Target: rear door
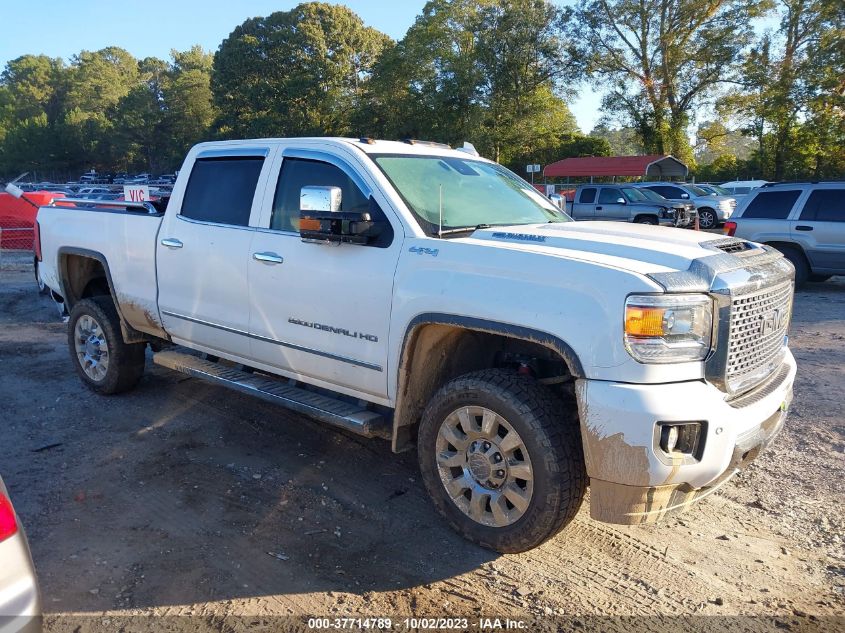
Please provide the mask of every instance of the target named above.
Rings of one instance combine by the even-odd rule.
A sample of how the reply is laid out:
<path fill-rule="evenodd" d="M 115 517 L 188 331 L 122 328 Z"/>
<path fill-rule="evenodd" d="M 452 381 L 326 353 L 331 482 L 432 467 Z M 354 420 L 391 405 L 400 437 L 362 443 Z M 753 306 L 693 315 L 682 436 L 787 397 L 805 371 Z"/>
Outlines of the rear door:
<path fill-rule="evenodd" d="M 801 243 L 813 269 L 841 273 L 845 272 L 845 186 L 817 188 L 811 191 L 797 217 L 790 222 L 790 229 L 793 240 Z"/>
<path fill-rule="evenodd" d="M 595 218 L 595 210 L 597 191 L 597 187 L 586 187 L 579 189 L 576 193 L 576 197 L 572 206 L 572 214 L 575 219 L 580 220 L 591 220 Z"/>
<path fill-rule="evenodd" d="M 615 187 L 602 187 L 599 192 L 595 214 L 595 220 L 627 221 L 629 216 L 629 210 L 626 204 L 618 202 L 619 199 L 625 200 L 620 189 Z"/>
<path fill-rule="evenodd" d="M 157 271 L 160 312 L 165 328 L 177 342 L 183 342 L 225 354 L 241 357 L 249 354 L 249 288 L 247 273 L 251 241 L 260 212 L 260 204 L 271 160 L 271 146 L 258 146 L 202 150 L 197 154 L 185 190 L 175 191 L 171 205 L 177 212 L 167 214 L 160 230 L 157 248 Z"/>

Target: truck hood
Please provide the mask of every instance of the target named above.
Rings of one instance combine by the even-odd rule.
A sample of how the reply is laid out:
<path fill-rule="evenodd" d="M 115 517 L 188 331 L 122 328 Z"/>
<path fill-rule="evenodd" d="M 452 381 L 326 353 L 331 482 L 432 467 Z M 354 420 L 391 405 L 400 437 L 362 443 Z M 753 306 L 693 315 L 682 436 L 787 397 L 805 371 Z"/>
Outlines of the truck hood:
<path fill-rule="evenodd" d="M 521 225 L 477 230 L 467 239 L 485 245 L 591 261 L 644 274 L 687 270 L 695 259 L 722 252 L 711 246 L 701 245 L 725 239 L 718 235 L 690 230 L 619 222 L 604 222 L 598 221 L 580 222 L 569 222 L 534 225 Z"/>

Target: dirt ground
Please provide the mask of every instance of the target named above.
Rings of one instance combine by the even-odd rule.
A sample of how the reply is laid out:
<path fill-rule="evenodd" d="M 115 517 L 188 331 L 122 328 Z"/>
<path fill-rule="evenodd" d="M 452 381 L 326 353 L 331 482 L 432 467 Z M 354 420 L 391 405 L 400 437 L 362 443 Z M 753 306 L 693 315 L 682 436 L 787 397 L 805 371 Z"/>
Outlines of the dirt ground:
<path fill-rule="evenodd" d="M 151 365 L 137 390 L 118 397 L 96 396 L 83 387 L 73 370 L 66 347 L 66 330 L 49 299 L 37 294 L 26 258 L 4 256 L 0 276 L 0 470 L 26 526 L 42 589 L 48 631 L 113 629 L 123 615 L 193 616 L 183 628 L 237 629 L 241 625 L 303 628 L 308 616 L 467 617 L 476 631 L 479 617 L 509 617 L 534 623 L 528 628 L 582 628 L 598 616 L 775 616 L 763 627 L 841 629 L 845 590 L 843 483 L 845 479 L 845 278 L 811 286 L 797 294 L 790 341 L 799 363 L 794 403 L 784 431 L 766 453 L 722 490 L 684 514 L 652 526 L 616 527 L 590 521 L 587 505 L 569 528 L 546 545 L 525 554 L 500 556 L 467 543 L 441 522 L 426 497 L 412 454 L 392 455 L 386 442 L 356 438 L 249 397 L 228 392 Z M 729 620 L 729 630 L 753 629 L 754 617 Z M 705 629 L 719 619 L 689 619 L 686 625 Z M 598 620 L 606 630 L 612 619 Z"/>

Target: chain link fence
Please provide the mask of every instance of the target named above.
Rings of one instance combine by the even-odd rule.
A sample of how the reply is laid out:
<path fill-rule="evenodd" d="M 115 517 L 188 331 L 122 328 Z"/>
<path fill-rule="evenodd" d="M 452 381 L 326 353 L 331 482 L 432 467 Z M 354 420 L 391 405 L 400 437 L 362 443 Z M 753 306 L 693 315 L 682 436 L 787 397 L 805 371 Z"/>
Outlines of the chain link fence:
<path fill-rule="evenodd" d="M 33 245 L 34 233 L 32 224 L 18 218 L 0 217 L 0 272 L 18 272 L 31 271 L 33 266 Z"/>

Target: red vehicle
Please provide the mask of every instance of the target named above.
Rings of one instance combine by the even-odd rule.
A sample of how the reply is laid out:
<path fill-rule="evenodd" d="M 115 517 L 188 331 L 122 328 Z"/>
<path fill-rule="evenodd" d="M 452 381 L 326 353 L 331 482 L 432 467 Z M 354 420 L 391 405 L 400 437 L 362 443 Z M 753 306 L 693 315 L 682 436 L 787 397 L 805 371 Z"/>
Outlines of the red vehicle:
<path fill-rule="evenodd" d="M 25 250 L 33 250 L 34 226 L 38 207 L 49 203 L 53 199 L 65 197 L 63 193 L 46 191 L 25 192 L 25 198 L 16 198 L 10 194 L 0 191 L 0 248 L 4 249 Z"/>

